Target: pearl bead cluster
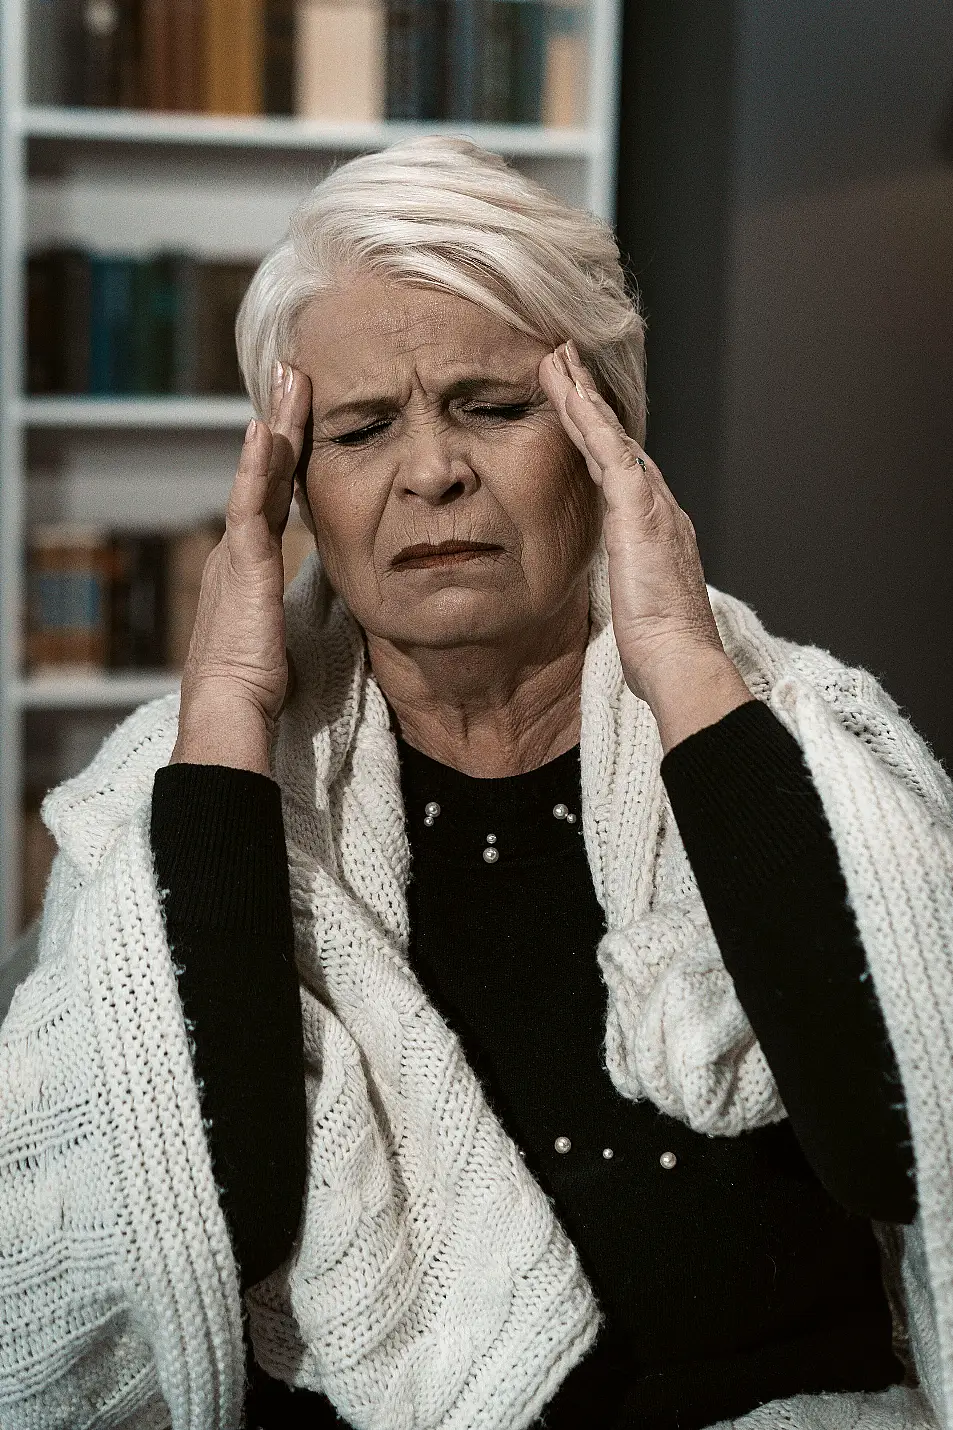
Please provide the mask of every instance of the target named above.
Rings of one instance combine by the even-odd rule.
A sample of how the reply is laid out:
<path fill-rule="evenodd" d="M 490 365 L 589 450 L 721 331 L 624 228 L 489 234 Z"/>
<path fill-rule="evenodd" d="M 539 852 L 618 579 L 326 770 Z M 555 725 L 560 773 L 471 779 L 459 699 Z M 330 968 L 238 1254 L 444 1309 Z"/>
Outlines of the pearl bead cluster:
<path fill-rule="evenodd" d="M 495 847 L 497 843 L 497 836 L 493 833 L 488 833 L 485 837 L 485 847 L 482 854 L 484 861 L 488 864 L 493 864 L 499 860 L 499 850 Z M 433 827 L 441 812 L 441 806 L 435 801 L 430 801 L 425 804 L 424 815 L 424 826 Z M 563 820 L 570 825 L 574 825 L 577 821 L 577 815 L 571 812 L 566 804 L 560 802 L 553 807 L 553 816 L 558 820 Z"/>
<path fill-rule="evenodd" d="M 559 1135 L 554 1142 L 554 1150 L 563 1155 L 570 1153 L 572 1145 L 571 1139 L 565 1135 Z M 664 1170 L 672 1170 L 677 1164 L 677 1155 L 670 1151 L 664 1151 L 659 1158 L 659 1163 Z M 607 1161 L 614 1157 L 614 1149 L 607 1147 L 602 1150 L 602 1158 Z"/>

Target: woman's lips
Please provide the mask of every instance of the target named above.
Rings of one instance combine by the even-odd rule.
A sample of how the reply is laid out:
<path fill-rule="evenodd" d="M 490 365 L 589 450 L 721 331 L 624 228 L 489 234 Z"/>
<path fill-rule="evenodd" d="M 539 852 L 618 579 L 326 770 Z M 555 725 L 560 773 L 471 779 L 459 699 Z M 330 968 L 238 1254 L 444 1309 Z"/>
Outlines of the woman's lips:
<path fill-rule="evenodd" d="M 457 564 L 496 553 L 500 548 L 488 545 L 476 546 L 460 546 L 442 548 L 438 547 L 425 549 L 411 548 L 406 555 L 399 556 L 394 564 L 401 569 L 427 568 Z"/>

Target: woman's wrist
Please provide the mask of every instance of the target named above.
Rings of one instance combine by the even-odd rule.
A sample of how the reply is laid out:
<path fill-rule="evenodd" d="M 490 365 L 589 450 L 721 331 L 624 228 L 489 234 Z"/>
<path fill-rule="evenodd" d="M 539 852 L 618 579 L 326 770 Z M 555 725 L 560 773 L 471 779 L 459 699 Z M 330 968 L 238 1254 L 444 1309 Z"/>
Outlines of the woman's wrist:
<path fill-rule="evenodd" d="M 737 668 L 723 649 L 706 646 L 677 648 L 660 661 L 650 673 L 640 672 L 639 685 L 658 725 L 664 754 L 700 729 L 716 723 L 731 711 L 754 699 Z"/>
<path fill-rule="evenodd" d="M 270 758 L 271 732 L 264 717 L 244 700 L 204 699 L 200 697 L 191 700 L 181 709 L 178 734 L 169 764 L 184 763 L 223 766 L 271 776 Z"/>

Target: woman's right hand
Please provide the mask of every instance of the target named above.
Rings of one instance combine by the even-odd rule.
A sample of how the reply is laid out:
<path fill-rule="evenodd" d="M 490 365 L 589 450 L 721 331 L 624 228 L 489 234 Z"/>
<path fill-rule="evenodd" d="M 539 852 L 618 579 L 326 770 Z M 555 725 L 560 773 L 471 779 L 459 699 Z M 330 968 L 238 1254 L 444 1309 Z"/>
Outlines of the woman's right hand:
<path fill-rule="evenodd" d="M 290 509 L 304 429 L 311 410 L 310 380 L 298 370 L 276 367 L 269 423 L 254 420 L 249 424 L 227 508 L 225 534 L 206 564 L 193 634 L 183 674 L 178 735 L 170 762 L 218 764 L 270 774 L 269 751 L 275 723 L 287 695 L 288 675 L 283 602 L 284 585 L 281 540 Z"/>

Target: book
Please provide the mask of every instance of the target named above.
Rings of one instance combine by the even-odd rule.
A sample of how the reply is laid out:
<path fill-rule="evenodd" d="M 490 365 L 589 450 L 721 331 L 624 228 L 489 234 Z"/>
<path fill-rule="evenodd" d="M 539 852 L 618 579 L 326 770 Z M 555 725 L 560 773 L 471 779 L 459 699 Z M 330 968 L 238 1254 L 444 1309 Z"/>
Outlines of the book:
<path fill-rule="evenodd" d="M 172 9 L 171 0 L 141 0 L 140 36 L 141 84 L 142 102 L 145 108 L 152 111 L 165 111 L 173 109 L 173 64 Z"/>
<path fill-rule="evenodd" d="M 109 652 L 109 597 L 111 574 L 111 554 L 108 533 L 99 528 L 59 524 L 34 528 L 28 544 L 26 660 L 31 671 L 85 671 L 105 668 Z"/>
<path fill-rule="evenodd" d="M 133 268 L 132 312 L 132 391 L 142 394 L 169 394 L 177 391 L 179 329 L 181 325 L 180 259 L 173 255 L 164 255 L 141 261 Z"/>
<path fill-rule="evenodd" d="M 203 0 L 170 0 L 171 14 L 171 49 L 170 62 L 171 78 L 170 109 L 182 112 L 198 112 L 202 110 L 204 97 L 205 15 Z"/>
<path fill-rule="evenodd" d="M 265 18 L 264 0 L 205 0 L 203 55 L 203 106 L 206 112 L 218 114 L 253 115 L 261 113 L 263 108 Z"/>
<path fill-rule="evenodd" d="M 89 392 L 97 395 L 126 394 L 134 391 L 134 279 L 136 260 L 115 256 L 93 255 L 90 259 Z"/>
<path fill-rule="evenodd" d="M 191 385 L 187 390 L 203 394 L 228 394 L 241 392 L 243 387 L 238 364 L 235 336 L 235 320 L 241 301 L 258 266 L 254 261 L 197 261 L 189 267 L 189 290 L 182 295 L 183 315 L 182 339 L 190 368 L 184 375 Z"/>
<path fill-rule="evenodd" d="M 386 72 L 387 118 L 394 120 L 430 120 L 444 118 L 446 111 L 447 49 L 448 16 L 446 0 L 388 0 L 386 22 Z"/>
<path fill-rule="evenodd" d="M 65 98 L 69 104 L 91 107 L 134 107 L 139 103 L 138 6 L 135 0 L 66 0 L 62 13 L 62 44 L 65 57 Z"/>
<path fill-rule="evenodd" d="M 268 115 L 290 115 L 294 113 L 295 29 L 295 0 L 266 0 L 264 25 L 263 90 L 263 108 Z"/>
<path fill-rule="evenodd" d="M 386 10 L 380 0 L 346 0 L 342 3 L 330 3 L 326 0 L 297 0 L 294 17 L 294 91 L 295 111 L 300 117 L 348 121 L 377 121 L 383 117 L 385 106 L 386 54 Z"/>
<path fill-rule="evenodd" d="M 152 533 L 113 533 L 110 543 L 109 635 L 107 663 L 111 669 L 137 669 L 160 668 L 166 666 L 166 588 L 167 540 L 163 535 Z"/>
<path fill-rule="evenodd" d="M 91 292 L 91 276 L 88 256 L 78 249 L 59 249 L 33 254 L 28 257 L 26 292 L 26 390 L 31 393 L 85 393 L 89 385 L 89 315 Z"/>
<path fill-rule="evenodd" d="M 447 18 L 446 67 L 444 105 L 446 118 L 452 120 L 471 121 L 479 117 L 479 92 L 481 41 L 485 0 L 448 0 Z"/>
<path fill-rule="evenodd" d="M 30 393 L 155 394 L 236 394 L 242 391 L 234 334 L 237 309 L 258 264 L 253 260 L 202 260 L 174 252 L 134 258 L 113 255 L 91 255 L 75 249 L 58 249 L 29 255 L 26 288 L 26 387 Z"/>
<path fill-rule="evenodd" d="M 475 118 L 487 123 L 540 123 L 547 40 L 549 4 L 542 0 L 483 0 L 476 67 Z"/>
<path fill-rule="evenodd" d="M 585 32 L 585 15 L 576 4 L 552 3 L 548 7 L 545 57 L 540 122 L 551 128 L 580 126 L 586 122 L 586 106 L 588 50 Z"/>

